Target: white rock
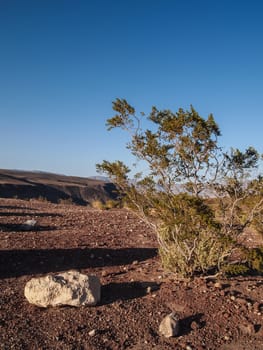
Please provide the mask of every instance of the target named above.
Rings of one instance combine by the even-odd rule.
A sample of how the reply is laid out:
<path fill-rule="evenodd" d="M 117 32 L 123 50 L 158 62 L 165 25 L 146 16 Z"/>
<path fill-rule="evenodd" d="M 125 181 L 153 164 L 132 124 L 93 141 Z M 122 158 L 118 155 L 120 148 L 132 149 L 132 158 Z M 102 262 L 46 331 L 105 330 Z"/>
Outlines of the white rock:
<path fill-rule="evenodd" d="M 38 278 L 33 278 L 29 281 L 27 283 L 24 290 L 25 296 L 30 303 L 42 307 L 66 305 L 79 307 L 80 306 L 95 305 L 99 302 L 101 294 L 101 286 L 98 277 L 85 275 L 75 271 L 70 271 L 53 276 L 49 275 Z"/>
<path fill-rule="evenodd" d="M 28 220 L 23 223 L 21 227 L 21 229 L 25 231 L 34 229 L 35 225 L 36 227 L 37 221 L 33 219 L 32 220 Z"/>
<path fill-rule="evenodd" d="M 179 319 L 177 315 L 173 312 L 164 317 L 164 318 L 161 322 L 159 327 L 159 331 L 161 335 L 165 336 L 166 338 L 178 336 L 179 334 Z"/>
<path fill-rule="evenodd" d="M 90 331 L 88 332 L 90 333 L 88 333 L 90 337 L 92 337 L 96 335 L 96 330 L 94 329 Z"/>

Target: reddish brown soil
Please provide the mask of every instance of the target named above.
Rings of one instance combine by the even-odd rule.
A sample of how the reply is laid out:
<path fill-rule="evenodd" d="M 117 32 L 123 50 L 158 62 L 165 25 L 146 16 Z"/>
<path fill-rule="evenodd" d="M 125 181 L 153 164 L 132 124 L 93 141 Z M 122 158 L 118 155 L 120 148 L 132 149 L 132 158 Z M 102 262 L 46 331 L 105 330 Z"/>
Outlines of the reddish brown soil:
<path fill-rule="evenodd" d="M 213 280 L 197 278 L 191 280 L 178 281 L 162 269 L 157 253 L 155 237 L 151 231 L 130 212 L 122 210 L 98 211 L 78 206 L 67 205 L 63 206 L 35 201 L 26 201 L 10 199 L 0 199 L 0 349 L 71 349 L 135 349 L 139 350 L 164 349 L 189 349 L 256 350 L 263 349 L 263 279 L 259 277 L 240 277 L 227 280 Z M 24 296 L 24 286 L 31 277 L 74 269 L 84 273 L 98 275 L 102 284 L 102 300 L 98 306 L 77 308 L 65 307 L 43 309 L 29 304 Z M 159 335 L 158 328 L 162 318 L 173 310 L 180 315 L 181 336 L 167 339 Z M 29 219 L 36 219 L 38 223 L 34 231 L 21 231 L 21 224 Z M 90 330 L 95 330 L 95 335 L 89 335 Z"/>

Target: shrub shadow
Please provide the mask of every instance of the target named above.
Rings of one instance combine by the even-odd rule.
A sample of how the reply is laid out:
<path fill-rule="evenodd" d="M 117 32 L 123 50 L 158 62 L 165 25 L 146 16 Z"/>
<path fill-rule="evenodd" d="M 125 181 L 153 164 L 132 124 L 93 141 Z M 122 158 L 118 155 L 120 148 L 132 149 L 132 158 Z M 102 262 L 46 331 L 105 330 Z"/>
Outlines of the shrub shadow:
<path fill-rule="evenodd" d="M 45 249 L 41 250 L 37 249 L 31 250 L 0 250 L 0 278 L 6 278 L 17 277 L 25 275 L 32 275 L 63 271 L 71 269 L 82 269 L 109 266 L 115 266 L 131 264 L 134 260 L 143 261 L 155 257 L 157 254 L 157 249 L 153 248 L 122 248 L 118 249 L 98 248 L 87 248 L 83 249 L 78 248 L 70 249 Z"/>

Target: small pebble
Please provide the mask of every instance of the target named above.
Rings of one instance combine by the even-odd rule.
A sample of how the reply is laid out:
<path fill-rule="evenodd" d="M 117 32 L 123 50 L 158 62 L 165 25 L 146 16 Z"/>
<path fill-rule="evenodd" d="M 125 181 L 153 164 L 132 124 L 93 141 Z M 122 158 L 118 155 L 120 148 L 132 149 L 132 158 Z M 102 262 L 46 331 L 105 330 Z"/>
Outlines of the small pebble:
<path fill-rule="evenodd" d="M 194 320 L 191 324 L 191 326 L 190 326 L 192 330 L 196 330 L 200 328 L 200 325 L 195 321 Z"/>
<path fill-rule="evenodd" d="M 245 323 L 247 324 L 240 324 L 239 327 L 240 330 L 243 334 L 248 335 L 253 335 L 255 332 L 254 324 L 250 323 Z"/>
<path fill-rule="evenodd" d="M 92 337 L 96 335 L 96 330 L 94 329 L 90 331 L 88 332 L 90 333 L 88 333 L 90 337 Z"/>

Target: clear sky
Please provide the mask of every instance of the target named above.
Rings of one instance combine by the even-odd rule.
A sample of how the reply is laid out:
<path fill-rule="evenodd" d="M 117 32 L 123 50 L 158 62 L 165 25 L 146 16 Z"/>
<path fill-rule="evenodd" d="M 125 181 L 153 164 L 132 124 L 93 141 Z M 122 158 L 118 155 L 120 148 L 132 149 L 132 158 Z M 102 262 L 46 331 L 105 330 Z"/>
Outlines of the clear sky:
<path fill-rule="evenodd" d="M 126 135 L 116 131 L 106 132 L 105 120 L 112 116 L 112 101 L 117 97 L 124 98 L 139 111 L 149 112 L 152 106 L 176 111 L 180 107 L 187 109 L 191 103 L 204 118 L 212 112 L 221 129 L 222 135 L 220 143 L 227 148 L 233 146 L 242 150 L 251 145 L 263 153 L 263 111 L 263 0 L 0 0 L 0 119 L 1 123 L 0 152 L 0 168 L 47 171 L 69 175 L 86 176 L 96 175 L 95 164 L 105 159 L 114 160 L 119 159 L 130 163 L 131 159 L 125 147 Z"/>

